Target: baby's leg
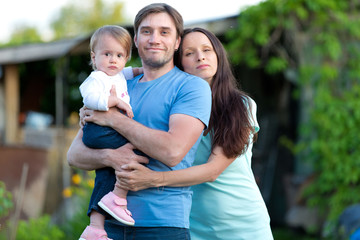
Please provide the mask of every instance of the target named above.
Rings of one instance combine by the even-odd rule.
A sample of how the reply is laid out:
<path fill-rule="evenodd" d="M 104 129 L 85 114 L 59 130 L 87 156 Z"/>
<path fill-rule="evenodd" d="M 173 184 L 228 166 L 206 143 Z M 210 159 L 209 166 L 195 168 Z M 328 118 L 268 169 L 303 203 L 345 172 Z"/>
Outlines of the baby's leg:
<path fill-rule="evenodd" d="M 97 229 L 101 229 L 104 230 L 105 216 L 101 214 L 96 211 L 92 211 L 90 214 L 90 226 Z"/>
<path fill-rule="evenodd" d="M 97 239 L 112 240 L 107 237 L 107 234 L 104 228 L 105 217 L 101 214 L 95 211 L 92 211 L 90 214 L 90 225 L 86 227 L 84 231 L 81 235 L 79 240 L 86 240 Z"/>
<path fill-rule="evenodd" d="M 117 187 L 117 185 L 115 184 L 113 192 L 115 195 L 121 198 L 125 198 L 126 199 L 128 191 L 129 190 L 127 190 Z M 126 206 L 125 207 L 126 209 Z"/>
<path fill-rule="evenodd" d="M 106 168 L 98 169 L 94 172 L 96 172 L 95 183 L 93 191 L 90 199 L 89 206 L 87 214 L 90 216 L 91 212 L 95 211 L 102 214 L 106 216 L 106 212 L 100 207 L 99 207 L 98 203 L 102 198 L 103 197 L 114 189 L 114 185 L 116 182 L 116 178 L 114 169 L 108 167 Z"/>
<path fill-rule="evenodd" d="M 93 211 L 104 214 L 104 211 L 108 213 L 116 219 L 126 225 L 134 225 L 134 221 L 131 216 L 131 212 L 127 208 L 127 191 L 119 188 L 115 187 L 115 175 L 113 169 L 105 168 L 96 171 L 95 186 L 90 201 L 88 213 L 89 215 Z M 88 147 L 97 149 L 106 148 L 114 149 L 124 145 L 129 141 L 112 128 L 100 126 L 92 123 L 87 123 L 83 129 L 83 142 Z M 134 150 L 137 155 L 147 156 L 139 150 Z M 107 171 L 107 175 L 103 173 Z"/>

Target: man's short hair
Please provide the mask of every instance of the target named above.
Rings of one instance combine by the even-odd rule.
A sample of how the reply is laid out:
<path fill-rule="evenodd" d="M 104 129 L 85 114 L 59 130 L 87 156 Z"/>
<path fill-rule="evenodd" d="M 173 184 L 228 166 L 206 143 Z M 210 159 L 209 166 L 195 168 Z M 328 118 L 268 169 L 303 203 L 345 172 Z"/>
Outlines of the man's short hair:
<path fill-rule="evenodd" d="M 136 36 L 139 27 L 142 21 L 149 15 L 155 13 L 166 13 L 173 19 L 176 29 L 177 33 L 177 37 L 181 37 L 183 33 L 184 28 L 183 23 L 183 19 L 181 15 L 177 10 L 170 6 L 164 3 L 155 3 L 147 6 L 140 10 L 136 16 L 134 22 L 134 29 Z"/>

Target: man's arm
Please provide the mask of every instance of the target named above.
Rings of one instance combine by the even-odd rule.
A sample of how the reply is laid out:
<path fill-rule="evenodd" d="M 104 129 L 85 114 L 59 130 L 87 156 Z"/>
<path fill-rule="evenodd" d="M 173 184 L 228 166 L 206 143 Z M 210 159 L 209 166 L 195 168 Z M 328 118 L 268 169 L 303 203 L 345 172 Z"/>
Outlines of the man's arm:
<path fill-rule="evenodd" d="M 198 119 L 188 115 L 182 114 L 174 114 L 170 116 L 168 132 L 151 129 L 127 117 L 120 113 L 115 109 L 113 108 L 106 112 L 102 112 L 89 110 L 85 110 L 85 121 L 91 121 L 100 125 L 109 126 L 113 128 L 130 141 L 134 146 L 153 158 L 158 160 L 171 167 L 176 166 L 184 157 L 195 143 L 201 134 L 205 126 L 203 122 Z"/>
<path fill-rule="evenodd" d="M 92 149 L 85 146 L 82 141 L 82 137 L 83 133 L 81 128 L 77 134 L 72 143 L 69 149 L 67 154 L 67 158 L 69 165 L 78 168 L 85 170 L 92 170 L 101 168 L 106 167 L 111 167 L 116 170 L 120 170 L 122 165 L 134 161 L 142 163 L 148 163 L 148 159 L 144 157 L 138 155 L 133 152 L 134 147 L 130 144 L 127 144 L 117 149 Z"/>

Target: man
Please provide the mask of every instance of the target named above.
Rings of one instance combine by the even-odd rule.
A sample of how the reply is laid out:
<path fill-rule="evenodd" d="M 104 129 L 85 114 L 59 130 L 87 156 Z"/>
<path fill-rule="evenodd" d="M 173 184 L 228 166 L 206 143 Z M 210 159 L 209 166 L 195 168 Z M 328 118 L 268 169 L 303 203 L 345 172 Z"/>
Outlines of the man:
<path fill-rule="evenodd" d="M 144 74 L 128 81 L 128 89 L 135 118 L 131 119 L 114 109 L 104 112 L 85 110 L 84 120 L 111 127 L 128 139 L 131 143 L 117 149 L 87 149 L 82 142 L 82 130 L 79 131 L 68 152 L 68 162 L 72 166 L 87 170 L 110 167 L 121 172 L 121 166 L 132 161 L 147 163 L 146 158 L 137 155 L 131 150 L 135 148 L 140 150 L 150 157 L 146 166 L 157 171 L 167 171 L 186 168 L 191 166 L 194 159 L 197 146 L 202 132 L 208 123 L 211 105 L 211 93 L 208 83 L 197 77 L 184 73 L 174 66 L 173 56 L 179 45 L 183 29 L 183 21 L 181 16 L 177 11 L 167 4 L 151 4 L 140 10 L 135 19 L 134 26 L 135 33 L 134 40 L 142 61 Z M 136 222 L 134 227 L 125 227 L 113 219 L 106 220 L 105 227 L 109 237 L 115 239 L 189 239 L 189 214 L 191 206 L 191 190 L 187 187 L 164 187 L 160 189 L 148 189 L 136 192 L 128 192 L 128 208 L 132 213 Z M 93 195 L 98 191 L 96 183 Z M 114 175 L 109 180 L 114 180 Z"/>

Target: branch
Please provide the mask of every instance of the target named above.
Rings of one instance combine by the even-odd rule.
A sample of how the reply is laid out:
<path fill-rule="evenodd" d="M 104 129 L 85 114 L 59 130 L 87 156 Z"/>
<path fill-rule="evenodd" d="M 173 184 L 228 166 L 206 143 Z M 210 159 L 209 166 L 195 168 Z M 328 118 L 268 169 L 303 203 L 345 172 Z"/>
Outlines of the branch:
<path fill-rule="evenodd" d="M 283 31 L 283 28 L 279 26 L 279 28 L 278 26 L 272 34 L 271 34 L 269 42 L 264 46 L 263 47 L 261 51 L 261 58 L 263 59 L 267 58 L 268 55 L 271 47 L 277 42 L 278 42 L 280 38 Z"/>

